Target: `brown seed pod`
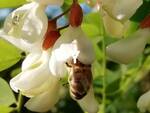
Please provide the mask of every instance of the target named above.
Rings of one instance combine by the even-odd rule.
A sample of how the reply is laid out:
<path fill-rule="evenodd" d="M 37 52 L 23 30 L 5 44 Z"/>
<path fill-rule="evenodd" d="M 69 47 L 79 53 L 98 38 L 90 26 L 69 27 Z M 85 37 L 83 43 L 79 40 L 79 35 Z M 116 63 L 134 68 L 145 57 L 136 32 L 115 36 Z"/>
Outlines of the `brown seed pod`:
<path fill-rule="evenodd" d="M 50 31 L 46 33 L 45 38 L 43 42 L 43 45 L 42 46 L 44 50 L 46 50 L 53 46 L 58 38 L 60 37 L 60 35 L 59 31 Z"/>
<path fill-rule="evenodd" d="M 81 25 L 83 18 L 83 12 L 81 6 L 76 2 L 74 2 L 70 10 L 69 21 L 71 26 L 73 27 L 77 27 Z"/>
<path fill-rule="evenodd" d="M 70 89 L 70 93 L 73 98 L 78 100 L 83 98 L 86 95 L 89 90 L 92 83 L 92 78 L 91 65 L 86 65 L 82 63 L 79 61 L 76 62 L 78 63 L 73 63 L 73 60 L 70 61 L 66 63 L 66 64 L 70 71 L 69 72 L 69 78 L 68 78 Z"/>
<path fill-rule="evenodd" d="M 141 21 L 140 26 L 140 28 L 150 28 L 150 13 L 149 15 L 145 17 L 143 21 Z"/>

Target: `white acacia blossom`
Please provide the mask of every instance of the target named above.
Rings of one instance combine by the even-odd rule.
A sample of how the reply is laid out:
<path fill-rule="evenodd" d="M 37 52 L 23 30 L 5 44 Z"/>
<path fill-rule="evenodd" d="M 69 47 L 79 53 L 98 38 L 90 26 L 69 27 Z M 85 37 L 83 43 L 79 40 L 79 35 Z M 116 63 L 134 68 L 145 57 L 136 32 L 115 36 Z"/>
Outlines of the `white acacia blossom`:
<path fill-rule="evenodd" d="M 140 29 L 138 30 L 133 34 L 127 38 L 123 39 L 120 40 L 107 46 L 106 51 L 107 56 L 112 60 L 117 62 L 120 63 L 127 64 L 132 62 L 135 58 L 141 54 L 142 54 L 143 50 L 144 50 L 145 46 L 148 42 L 150 38 L 150 29 L 148 28 L 144 28 L 146 29 Z"/>
<path fill-rule="evenodd" d="M 83 63 L 86 64 L 92 64 L 92 63 L 94 60 L 94 52 L 91 44 L 89 40 L 88 40 L 80 27 L 76 27 L 74 28 L 70 26 L 70 27 L 66 29 L 66 30 L 62 35 L 56 42 L 52 50 L 52 53 L 49 64 L 50 69 L 53 75 L 60 77 L 61 77 L 66 74 L 65 73 L 67 69 L 67 68 L 65 64 L 68 60 L 73 59 L 74 63 L 75 62 L 78 60 Z M 89 113 L 97 113 L 98 109 L 98 104 L 96 100 L 95 99 L 93 90 L 91 85 L 91 87 L 89 91 L 85 97 L 83 97 L 83 99 L 77 101 L 80 105 L 83 110 Z"/>
<path fill-rule="evenodd" d="M 45 13 L 45 6 L 40 4 L 36 2 L 31 2 L 33 3 L 26 4 L 21 7 L 18 8 L 11 13 L 6 19 L 4 23 L 4 25 L 3 29 L 0 30 L 0 36 L 8 41 L 19 48 L 23 50 L 28 52 L 32 52 L 41 51 L 40 48 L 41 47 L 40 43 L 45 34 L 47 30 L 48 23 L 48 19 Z"/>
<path fill-rule="evenodd" d="M 24 95 L 30 98 L 25 105 L 29 110 L 37 112 L 45 112 L 51 109 L 52 109 L 59 99 L 60 95 L 60 86 L 58 78 L 54 77 L 51 73 L 48 66 L 49 66 L 50 51 L 44 51 L 40 54 L 41 53 L 30 53 L 23 62 L 22 67 L 22 72 L 15 77 L 10 81 L 10 85 L 14 91 L 18 92 L 19 91 Z"/>
<path fill-rule="evenodd" d="M 73 59 L 75 63 L 77 59 L 83 63 L 86 64 L 91 64 L 94 60 L 95 56 L 94 51 L 92 47 L 91 43 L 86 37 L 84 33 L 80 27 L 74 28 L 70 26 L 62 35 L 56 42 L 52 50 L 52 53 L 49 65 L 50 67 L 50 69 L 53 74 L 54 75 L 58 75 L 62 76 L 66 69 L 65 66 L 66 61 L 69 59 L 73 58 Z"/>
<path fill-rule="evenodd" d="M 10 85 L 12 89 L 16 92 L 20 91 L 21 93 L 22 94 L 30 98 L 25 105 L 29 110 L 37 112 L 45 112 L 53 108 L 54 106 L 57 102 L 60 96 L 60 86 L 58 78 L 54 77 L 51 73 L 49 69 L 49 60 L 51 52 L 49 50 L 43 51 L 42 48 L 43 39 L 47 30 L 48 23 L 48 19 L 45 13 L 46 4 L 43 4 L 43 2 L 48 2 L 43 0 L 42 4 L 41 1 L 37 2 L 38 1 L 34 1 L 28 4 L 26 4 L 19 8 L 13 11 L 6 19 L 4 23 L 4 28 L 0 30 L 0 36 L 14 45 L 26 52 L 29 53 L 25 59 L 22 64 L 22 69 L 21 73 L 20 73 L 10 81 Z"/>
<path fill-rule="evenodd" d="M 130 18 L 134 15 L 138 8 L 142 5 L 143 1 L 144 0 L 102 0 L 100 6 L 101 4 L 101 10 L 103 18 L 104 25 L 106 32 L 107 33 L 113 37 L 121 38 L 123 35 L 129 22 L 128 22 Z"/>
<path fill-rule="evenodd" d="M 103 0 L 101 1 L 102 3 L 103 10 L 104 8 L 108 13 L 110 15 L 114 18 L 121 21 L 125 21 L 129 19 L 136 11 L 142 4 L 143 2 L 143 0 Z"/>
<path fill-rule="evenodd" d="M 147 92 L 140 97 L 137 103 L 137 106 L 141 112 L 144 112 L 149 111 L 150 113 L 150 91 Z"/>
<path fill-rule="evenodd" d="M 103 15 L 103 19 L 104 27 L 106 31 L 106 33 L 107 33 L 113 37 L 121 38 L 124 32 L 125 26 L 125 22 L 124 24 L 119 21 L 116 20 L 109 15 L 105 12 Z"/>

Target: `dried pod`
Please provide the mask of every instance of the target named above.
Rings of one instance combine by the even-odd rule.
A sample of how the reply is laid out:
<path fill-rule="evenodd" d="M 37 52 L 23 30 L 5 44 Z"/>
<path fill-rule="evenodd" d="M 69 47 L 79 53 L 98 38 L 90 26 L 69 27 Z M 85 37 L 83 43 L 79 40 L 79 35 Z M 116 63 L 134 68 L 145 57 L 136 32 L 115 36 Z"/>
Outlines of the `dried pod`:
<path fill-rule="evenodd" d="M 92 83 L 92 78 L 91 65 L 86 65 L 77 60 L 76 64 L 75 62 L 74 64 L 73 60 L 69 61 L 66 64 L 67 66 L 70 70 L 69 75 L 69 79 L 68 79 L 70 87 L 70 93 L 73 98 L 78 100 L 83 98 L 86 95 L 89 90 Z"/>
<path fill-rule="evenodd" d="M 146 16 L 142 22 L 140 24 L 140 28 L 150 28 L 150 15 L 149 15 L 147 16 Z"/>
<path fill-rule="evenodd" d="M 71 26 L 73 27 L 77 27 L 81 25 L 83 18 L 83 12 L 81 6 L 76 2 L 74 3 L 73 4 L 70 11 L 69 20 Z"/>
<path fill-rule="evenodd" d="M 60 37 L 60 35 L 59 31 L 49 31 L 51 32 L 47 32 L 45 36 L 45 38 L 43 42 L 43 45 L 42 46 L 44 50 L 46 50 L 53 46 L 58 38 Z"/>

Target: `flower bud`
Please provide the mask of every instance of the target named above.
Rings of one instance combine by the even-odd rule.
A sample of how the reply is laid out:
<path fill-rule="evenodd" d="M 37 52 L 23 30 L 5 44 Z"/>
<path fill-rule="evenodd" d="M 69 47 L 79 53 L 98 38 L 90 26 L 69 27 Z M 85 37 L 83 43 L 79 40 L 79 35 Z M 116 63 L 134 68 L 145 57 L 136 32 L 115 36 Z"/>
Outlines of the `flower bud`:
<path fill-rule="evenodd" d="M 111 60 L 112 60 L 119 63 L 127 64 L 132 62 L 136 57 L 142 53 L 144 49 L 146 44 L 150 37 L 150 29 L 140 29 L 128 38 L 124 39 L 121 40 L 109 45 L 106 49 L 106 53 Z"/>
<path fill-rule="evenodd" d="M 137 107 L 139 108 L 141 112 L 144 112 L 149 111 L 150 113 L 150 91 L 147 92 L 140 97 L 137 103 Z"/>
<path fill-rule="evenodd" d="M 71 7 L 69 21 L 71 26 L 73 27 L 77 27 L 81 25 L 83 18 L 83 12 L 81 7 L 78 3 L 74 2 L 76 3 L 73 3 L 72 7 Z"/>

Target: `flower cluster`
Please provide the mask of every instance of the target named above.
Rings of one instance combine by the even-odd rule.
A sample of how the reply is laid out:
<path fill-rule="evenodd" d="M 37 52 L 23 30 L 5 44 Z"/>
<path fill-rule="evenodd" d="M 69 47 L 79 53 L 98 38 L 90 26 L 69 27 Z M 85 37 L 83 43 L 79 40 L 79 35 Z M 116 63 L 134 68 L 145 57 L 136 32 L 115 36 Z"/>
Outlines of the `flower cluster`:
<path fill-rule="evenodd" d="M 26 108 L 32 111 L 39 112 L 45 112 L 52 109 L 58 101 L 61 96 L 61 92 L 62 86 L 59 81 L 62 76 L 65 75 L 65 72 L 69 72 L 69 78 L 73 79 L 68 81 L 71 85 L 73 81 L 73 86 L 70 85 L 70 89 L 72 89 L 76 92 L 73 94 L 77 97 L 80 96 L 80 99 L 74 98 L 80 105 L 84 111 L 91 113 L 96 113 L 98 110 L 98 104 L 95 99 L 93 90 L 92 86 L 92 82 L 87 82 L 90 81 L 92 81 L 92 73 L 87 76 L 85 75 L 86 82 L 84 79 L 77 78 L 75 76 L 80 74 L 75 71 L 76 67 L 84 71 L 88 70 L 91 72 L 91 65 L 94 60 L 94 54 L 92 46 L 90 42 L 82 30 L 80 26 L 82 22 L 82 10 L 80 6 L 77 1 L 74 1 L 71 9 L 70 18 L 70 25 L 60 37 L 60 34 L 56 24 L 57 18 L 49 21 L 45 13 L 45 8 L 49 5 L 56 5 L 61 6 L 64 1 L 62 0 L 33 0 L 29 3 L 24 5 L 18 8 L 11 13 L 6 19 L 4 23 L 4 28 L 0 30 L 0 36 L 22 50 L 26 52 L 27 55 L 25 59 L 22 64 L 21 71 L 17 76 L 10 80 L 10 86 L 15 92 L 19 92 L 23 95 L 30 98 L 25 104 Z M 82 95 L 82 89 L 83 88 L 88 87 L 84 92 L 88 94 Z M 76 17 L 79 11 L 81 18 Z M 72 67 L 68 62 L 72 60 Z M 75 73 L 72 74 L 70 73 L 70 69 Z M 83 74 L 84 73 L 80 72 L 82 78 Z M 80 66 L 78 66 L 78 62 L 80 62 Z M 86 78 L 89 76 L 91 79 Z M 72 15 L 76 13 L 76 16 Z M 85 84 L 87 83 L 87 87 Z"/>
<path fill-rule="evenodd" d="M 129 20 L 135 13 L 140 6 L 142 5 L 143 1 L 141 0 L 130 0 L 132 1 L 124 0 L 114 0 L 116 1 L 108 0 L 102 0 L 100 4 L 103 13 L 103 17 L 104 27 L 107 33 L 113 37 L 124 37 L 124 33 L 126 30 L 127 24 L 130 23 Z M 112 60 L 118 63 L 127 64 L 128 64 L 135 60 L 134 59 L 142 53 L 144 49 L 146 44 L 149 42 L 150 36 L 150 29 L 148 25 L 149 20 L 147 16 L 141 23 L 140 27 L 137 31 L 125 38 L 111 44 L 107 46 L 106 51 L 106 55 Z M 132 7 L 133 6 L 135 7 Z M 148 26 L 145 26 L 146 25 Z"/>
<path fill-rule="evenodd" d="M 25 103 L 25 107 L 31 111 L 40 112 L 45 112 L 51 110 L 59 100 L 61 96 L 61 92 L 62 86 L 60 82 L 60 78 L 63 78 L 67 72 L 68 76 L 69 90 L 70 94 L 73 99 L 78 102 L 81 107 L 85 112 L 92 113 L 98 113 L 98 104 L 95 98 L 93 89 L 92 85 L 93 79 L 92 72 L 91 68 L 94 61 L 95 57 L 94 51 L 91 43 L 85 34 L 82 30 L 81 26 L 83 18 L 83 14 L 82 9 L 79 4 L 77 0 L 73 0 L 73 4 L 71 6 L 69 16 L 69 24 L 65 30 L 61 34 L 57 24 L 57 20 L 60 16 L 57 17 L 49 21 L 45 12 L 45 8 L 49 5 L 56 5 L 61 6 L 64 2 L 64 0 L 27 0 L 30 2 L 13 11 L 5 20 L 3 29 L 0 30 L 0 36 L 23 51 L 25 51 L 27 55 L 22 64 L 20 73 L 10 81 L 10 85 L 13 90 L 18 93 L 19 92 L 30 99 Z M 123 37 L 124 30 L 130 19 L 137 10 L 142 4 L 144 0 L 101 0 L 99 8 L 102 14 L 102 18 L 104 26 L 106 32 L 113 37 Z M 138 30 L 132 34 L 125 38 L 118 41 L 107 46 L 106 51 L 106 55 L 112 60 L 119 63 L 127 64 L 132 62 L 136 57 L 142 53 L 144 49 L 150 38 L 150 16 L 148 15 L 140 24 Z M 138 102 L 138 106 L 141 111 L 149 110 L 150 101 L 146 99 L 150 95 L 149 92 L 141 97 Z"/>
<path fill-rule="evenodd" d="M 107 56 L 112 60 L 118 63 L 124 64 L 128 64 L 134 61 L 144 50 L 146 44 L 149 43 L 150 37 L 150 15 L 147 15 L 141 23 L 140 22 L 139 28 L 137 31 L 125 38 L 111 44 L 107 46 L 106 51 Z M 105 12 L 104 19 L 104 26 L 107 32 L 113 36 L 118 37 L 122 37 L 123 35 L 125 25 L 128 21 L 129 19 L 136 11 L 142 4 L 143 1 L 141 0 L 133 0 L 129 1 L 125 0 L 117 0 L 113 1 L 109 0 L 102 0 L 102 8 L 108 13 L 106 14 Z M 150 92 L 148 91 L 140 97 L 137 103 L 137 106 L 140 110 L 142 112 L 150 111 L 149 106 L 150 108 Z M 111 16 L 112 18 L 108 17 Z M 111 21 L 111 25 L 110 23 Z"/>
<path fill-rule="evenodd" d="M 99 11 L 103 14 L 102 15 L 105 31 L 112 37 L 124 37 L 124 35 L 123 35 L 126 29 L 128 23 L 130 23 L 129 20 L 135 13 L 140 6 L 142 5 L 143 1 L 141 0 L 100 0 L 95 7 L 96 10 L 101 10 Z M 107 46 L 106 50 L 106 54 L 112 61 L 123 64 L 128 64 L 133 62 L 138 56 L 142 54 L 147 43 L 149 43 L 150 39 L 150 15 L 147 15 L 140 23 L 139 25 L 139 29 L 132 34 L 127 37 L 126 37 Z M 144 112 L 149 111 L 150 113 L 150 91 L 148 91 L 140 97 L 137 103 L 137 106 L 141 112 Z"/>
<path fill-rule="evenodd" d="M 139 29 L 132 34 L 125 38 L 111 44 L 107 46 L 106 51 L 107 56 L 112 60 L 118 63 L 124 64 L 128 64 L 134 61 L 144 50 L 146 44 L 149 43 L 150 39 L 150 15 L 149 15 L 144 18 L 144 20 L 140 23 L 139 28 Z M 125 0 L 117 0 L 113 1 L 109 0 L 102 0 L 102 8 L 109 14 L 105 17 L 104 18 L 104 26 L 107 32 L 113 36 L 117 37 L 118 36 L 123 36 L 123 35 L 125 24 L 129 19 L 136 11 L 142 3 L 142 0 L 133 0 L 129 1 Z M 150 91 L 148 91 L 140 97 L 137 103 L 137 106 L 141 112 L 143 112 L 150 111 L 149 106 L 150 108 Z M 106 17 L 110 14 L 112 18 Z M 109 23 L 111 22 L 112 24 Z M 119 25 L 118 23 L 119 21 Z"/>

